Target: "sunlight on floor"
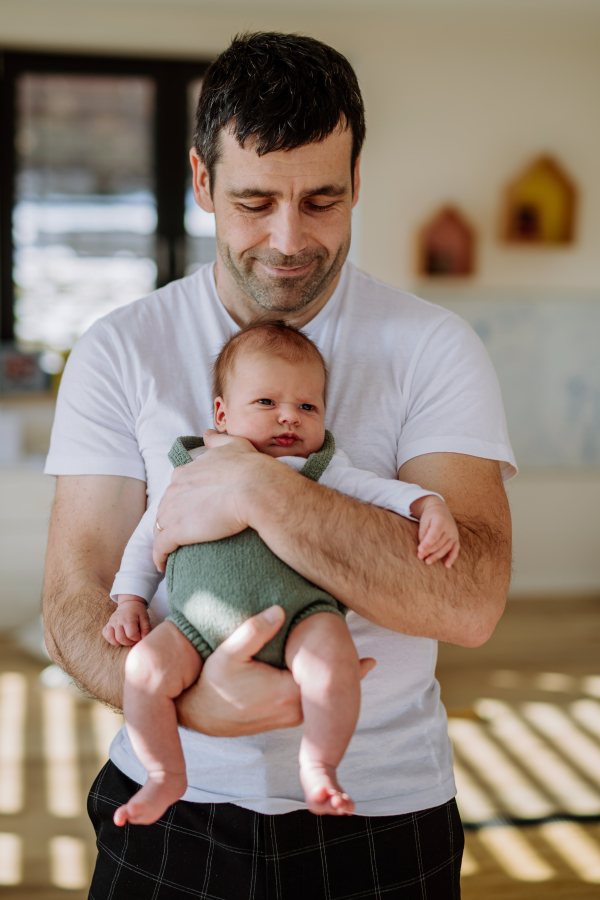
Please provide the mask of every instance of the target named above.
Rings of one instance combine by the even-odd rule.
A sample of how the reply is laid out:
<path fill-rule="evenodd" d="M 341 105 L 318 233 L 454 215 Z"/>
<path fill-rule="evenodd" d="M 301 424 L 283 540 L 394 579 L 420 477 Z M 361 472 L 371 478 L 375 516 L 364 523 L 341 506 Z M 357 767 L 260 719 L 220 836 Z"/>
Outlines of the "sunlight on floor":
<path fill-rule="evenodd" d="M 71 691 L 63 689 L 44 689 L 42 704 L 44 731 L 44 749 L 47 766 L 47 797 L 48 811 L 53 815 L 66 818 L 79 816 L 81 812 L 80 781 L 75 726 L 75 698 Z"/>
<path fill-rule="evenodd" d="M 578 823 L 561 821 L 542 824 L 540 828 L 540 832 L 552 847 L 579 876 L 582 880 L 592 883 L 600 883 L 600 845 L 593 841 Z"/>
<path fill-rule="evenodd" d="M 49 845 L 50 867 L 50 876 L 52 884 L 58 887 L 71 890 L 85 888 L 88 883 L 89 876 L 86 861 L 86 849 L 83 841 L 75 838 L 64 836 L 57 836 L 52 838 Z"/>
<path fill-rule="evenodd" d="M 22 840 L 20 836 L 16 834 L 6 833 L 0 833 L 0 885 L 7 886 L 16 885 L 20 883 L 22 879 Z"/>
<path fill-rule="evenodd" d="M 454 746 L 458 804 L 467 829 L 468 851 L 461 874 L 466 880 L 481 875 L 482 867 L 499 866 L 512 881 L 547 884 L 574 876 L 582 883 L 600 884 L 600 829 L 585 824 L 600 816 L 600 702 L 590 697 L 600 696 L 600 676 L 576 677 L 559 673 L 526 673 L 496 669 L 489 674 L 489 683 L 510 698 L 511 692 L 518 692 L 519 701 L 482 698 L 473 703 L 471 716 L 449 719 L 449 730 Z M 519 699 L 542 692 L 568 695 L 555 702 Z M 587 696 L 574 701 L 568 697 L 579 693 Z M 540 889 L 540 897 L 548 889 Z M 569 815 L 579 821 L 568 820 Z"/>
<path fill-rule="evenodd" d="M 479 840 L 490 852 L 510 876 L 518 880 L 532 882 L 538 882 L 547 881 L 555 875 L 554 869 L 539 855 L 516 827 L 508 826 L 506 827 L 485 827 L 480 829 L 478 833 Z"/>
<path fill-rule="evenodd" d="M 486 878 L 500 879 L 499 884 L 532 884 L 533 896 L 568 897 L 570 885 L 600 885 L 600 827 L 584 814 L 600 815 L 600 705 L 597 676 L 559 678 L 560 673 L 526 673 L 495 669 L 487 679 L 505 699 L 481 698 L 448 721 L 454 747 L 458 802 L 467 831 L 467 845 L 462 868 L 465 890 L 473 884 L 476 898 Z M 29 662 L 33 676 L 10 670 L 0 674 L 0 885 L 4 888 L 44 884 L 83 899 L 93 866 L 93 836 L 85 815 L 85 793 L 98 767 L 106 761 L 111 741 L 123 722 L 121 716 L 76 694 L 72 687 L 37 676 L 38 670 Z M 552 694 L 550 703 L 539 693 Z M 28 823 L 34 823 L 35 839 Z"/>
<path fill-rule="evenodd" d="M 26 679 L 23 675 L 13 672 L 6 672 L 0 676 L 0 814 L 13 814 L 22 810 L 24 793 L 24 733 L 26 710 Z"/>

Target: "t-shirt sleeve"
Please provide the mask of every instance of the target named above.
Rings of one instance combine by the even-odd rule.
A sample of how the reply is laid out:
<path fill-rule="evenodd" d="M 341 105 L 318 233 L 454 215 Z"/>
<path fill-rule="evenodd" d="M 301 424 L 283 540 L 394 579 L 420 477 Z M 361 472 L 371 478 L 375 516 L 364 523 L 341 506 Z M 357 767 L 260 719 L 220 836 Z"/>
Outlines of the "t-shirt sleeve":
<path fill-rule="evenodd" d="M 496 375 L 486 350 L 478 336 L 470 326 L 456 315 L 451 314 L 425 334 L 416 350 L 408 370 L 403 391 L 406 403 L 405 420 L 398 443 L 397 464 L 399 468 L 411 458 L 433 452 L 452 452 L 498 460 L 504 481 L 512 478 L 517 472 L 514 456 L 510 445 L 500 390 Z"/>
<path fill-rule="evenodd" d="M 61 381 L 49 453 L 44 471 L 50 475 L 87 474 L 120 475 L 146 481 L 145 465 L 139 449 L 135 431 L 135 387 L 124 376 L 124 360 L 122 348 L 117 347 L 104 323 L 100 320 L 79 339 L 68 359 Z"/>

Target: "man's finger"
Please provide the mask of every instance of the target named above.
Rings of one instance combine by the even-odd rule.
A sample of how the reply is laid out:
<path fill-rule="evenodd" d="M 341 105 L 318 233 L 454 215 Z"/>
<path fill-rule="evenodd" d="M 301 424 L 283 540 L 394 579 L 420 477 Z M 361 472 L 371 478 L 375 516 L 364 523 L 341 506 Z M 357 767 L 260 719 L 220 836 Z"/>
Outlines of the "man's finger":
<path fill-rule="evenodd" d="M 360 669 L 360 678 L 361 680 L 378 664 L 374 658 L 364 658 L 359 661 Z"/>
<path fill-rule="evenodd" d="M 236 657 L 239 661 L 249 659 L 256 655 L 269 640 L 279 631 L 285 620 L 284 610 L 279 606 L 272 606 L 261 613 L 247 620 L 220 645 L 219 650 L 231 657 Z"/>
<path fill-rule="evenodd" d="M 171 539 L 166 529 L 156 535 L 153 548 L 153 560 L 159 572 L 164 572 L 166 568 L 166 562 L 170 553 L 177 549 L 179 545 Z"/>

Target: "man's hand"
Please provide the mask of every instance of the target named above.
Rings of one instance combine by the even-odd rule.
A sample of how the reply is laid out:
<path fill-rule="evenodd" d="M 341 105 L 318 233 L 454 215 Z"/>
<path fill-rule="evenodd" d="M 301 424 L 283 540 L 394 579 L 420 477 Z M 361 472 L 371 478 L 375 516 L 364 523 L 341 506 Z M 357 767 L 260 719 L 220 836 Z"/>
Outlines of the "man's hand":
<path fill-rule="evenodd" d="M 221 539 L 243 531 L 248 525 L 239 500 L 257 477 L 257 471 L 265 466 L 278 464 L 263 454 L 259 454 L 250 442 L 243 438 L 220 434 L 208 429 L 203 436 L 207 451 L 191 463 L 175 468 L 171 483 L 159 507 L 157 518 L 160 528 L 155 527 L 154 561 L 159 571 L 165 571 L 167 556 L 179 546 Z"/>
<path fill-rule="evenodd" d="M 303 721 L 300 692 L 289 671 L 275 668 L 252 658 L 277 632 L 284 622 L 284 613 L 281 607 L 275 606 L 248 620 L 220 645 L 205 663 L 199 681 L 176 700 L 180 724 L 208 735 L 230 737 L 260 733 L 276 729 L 301 725 Z M 376 665 L 374 658 L 361 659 L 361 679 Z"/>

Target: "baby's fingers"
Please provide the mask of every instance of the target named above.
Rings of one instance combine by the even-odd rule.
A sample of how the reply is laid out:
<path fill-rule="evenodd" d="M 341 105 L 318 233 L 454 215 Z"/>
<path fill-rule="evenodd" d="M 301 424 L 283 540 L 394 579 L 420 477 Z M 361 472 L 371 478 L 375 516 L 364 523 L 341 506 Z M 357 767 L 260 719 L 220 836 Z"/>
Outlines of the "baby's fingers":
<path fill-rule="evenodd" d="M 459 553 L 460 547 L 458 539 L 454 544 L 447 557 L 444 564 L 448 568 L 450 568 L 456 560 Z"/>
<path fill-rule="evenodd" d="M 436 548 L 436 550 L 425 559 L 426 564 L 430 565 L 437 561 L 441 559 L 449 553 L 452 548 L 453 544 L 452 540 L 446 540 L 440 547 Z"/>
<path fill-rule="evenodd" d="M 146 612 L 140 616 L 139 626 L 140 626 L 141 639 L 145 638 L 149 634 L 151 630 L 151 626 L 149 618 Z"/>
<path fill-rule="evenodd" d="M 439 549 L 447 544 L 449 539 L 448 536 L 441 532 L 432 529 L 425 540 L 420 543 L 418 550 L 418 554 L 419 558 L 424 558 L 436 553 Z"/>
<path fill-rule="evenodd" d="M 137 617 L 131 617 L 124 621 L 123 625 L 125 633 L 129 640 L 135 643 L 141 639 L 139 621 Z"/>
<path fill-rule="evenodd" d="M 115 625 L 115 636 L 117 641 L 117 645 L 124 646 L 132 646 L 136 641 L 129 638 L 122 624 Z"/>
<path fill-rule="evenodd" d="M 115 633 L 114 627 L 109 621 L 104 627 L 102 631 L 103 636 L 111 645 L 116 646 L 120 646 L 116 638 Z"/>

